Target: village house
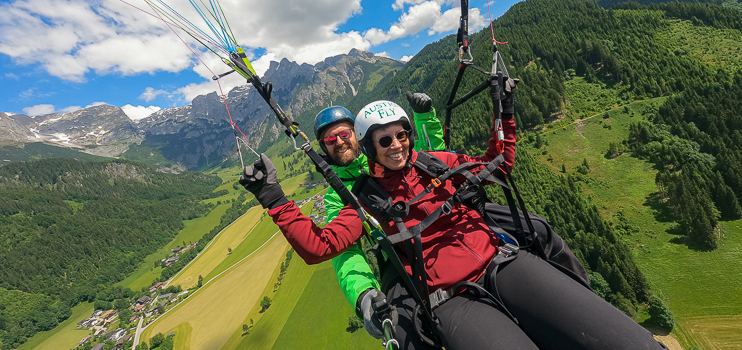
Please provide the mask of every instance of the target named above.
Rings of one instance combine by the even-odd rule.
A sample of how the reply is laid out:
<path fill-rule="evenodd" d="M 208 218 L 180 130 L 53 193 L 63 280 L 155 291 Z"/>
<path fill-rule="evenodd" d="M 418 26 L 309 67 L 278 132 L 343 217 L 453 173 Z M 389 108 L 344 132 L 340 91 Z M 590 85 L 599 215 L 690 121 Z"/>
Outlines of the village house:
<path fill-rule="evenodd" d="M 128 322 L 130 323 L 134 321 L 140 316 L 137 315 L 135 315 L 131 317 Z"/>
<path fill-rule="evenodd" d="M 95 310 L 91 317 L 96 317 L 103 313 L 103 310 Z"/>
<path fill-rule="evenodd" d="M 139 305 L 134 308 L 133 309 L 134 312 L 138 312 L 142 310 L 145 306 L 144 304 L 140 305 Z"/>
<path fill-rule="evenodd" d="M 149 288 L 150 294 L 154 294 L 161 286 L 162 288 L 163 282 L 158 282 Z"/>
<path fill-rule="evenodd" d="M 116 341 L 120 339 L 126 334 L 126 330 L 122 328 L 118 328 L 118 329 L 110 333 L 105 336 L 105 340 L 107 340 Z"/>
<path fill-rule="evenodd" d="M 162 294 L 158 296 L 155 298 L 155 302 L 157 302 L 163 299 L 169 298 L 172 294 L 173 293 L 168 293 L 166 294 Z"/>
<path fill-rule="evenodd" d="M 78 346 L 82 346 L 82 345 L 93 337 L 92 335 L 89 335 L 85 337 L 78 342 Z"/>
<path fill-rule="evenodd" d="M 132 335 L 128 334 L 126 335 L 117 341 L 116 345 L 117 347 L 122 345 L 125 342 L 131 339 L 132 337 Z"/>
<path fill-rule="evenodd" d="M 105 346 L 105 344 L 103 343 L 99 343 L 101 344 L 98 344 L 91 349 L 92 350 L 102 350 Z"/>
<path fill-rule="evenodd" d="M 104 319 L 108 321 L 111 321 L 118 317 L 119 313 L 118 311 L 114 311 L 116 312 L 109 313 Z"/>
<path fill-rule="evenodd" d="M 177 248 L 172 249 L 172 253 L 175 253 L 176 254 L 180 252 L 183 248 L 182 248 L 178 246 L 179 247 L 175 247 Z"/>
<path fill-rule="evenodd" d="M 150 296 L 146 296 L 146 295 L 138 299 L 137 299 L 136 303 L 137 307 L 138 305 L 142 305 L 147 303 L 151 301 L 151 300 Z"/>
<path fill-rule="evenodd" d="M 163 260 L 163 261 L 167 267 L 171 266 L 172 265 L 179 260 L 179 258 L 178 256 L 174 256 Z"/>
<path fill-rule="evenodd" d="M 104 333 L 105 333 L 105 329 L 102 328 L 95 331 L 94 336 L 98 336 Z"/>

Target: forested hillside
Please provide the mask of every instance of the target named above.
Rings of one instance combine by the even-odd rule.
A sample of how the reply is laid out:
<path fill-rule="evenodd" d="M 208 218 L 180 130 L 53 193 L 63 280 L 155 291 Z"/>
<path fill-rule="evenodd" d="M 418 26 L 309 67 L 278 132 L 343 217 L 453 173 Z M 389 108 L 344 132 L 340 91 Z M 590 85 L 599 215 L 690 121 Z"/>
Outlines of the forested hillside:
<path fill-rule="evenodd" d="M 733 81 L 714 85 L 697 91 L 691 91 L 667 101 L 650 122 L 638 123 L 632 126 L 628 143 L 637 156 L 645 157 L 656 163 L 661 170 L 657 175 L 656 180 L 662 194 L 666 198 L 676 220 L 681 223 L 689 242 L 703 249 L 715 249 L 720 235 L 716 231 L 719 218 L 730 220 L 740 219 L 742 212 L 739 201 L 742 196 L 742 117 L 739 113 L 742 107 L 739 98 L 742 94 L 742 75 L 738 75 Z"/>
<path fill-rule="evenodd" d="M 183 226 L 182 221 L 206 214 L 211 208 L 198 202 L 212 195 L 212 190 L 222 182 L 216 177 L 198 173 L 162 174 L 140 164 L 118 161 L 94 162 L 86 163 L 74 160 L 51 159 L 41 161 L 13 163 L 0 167 L 0 332 L 3 348 L 14 348 L 38 331 L 51 329 L 70 315 L 70 307 L 84 301 L 104 300 L 109 301 L 131 296 L 126 290 L 112 288 L 113 283 L 118 282 L 138 267 L 144 257 L 170 241 Z"/>

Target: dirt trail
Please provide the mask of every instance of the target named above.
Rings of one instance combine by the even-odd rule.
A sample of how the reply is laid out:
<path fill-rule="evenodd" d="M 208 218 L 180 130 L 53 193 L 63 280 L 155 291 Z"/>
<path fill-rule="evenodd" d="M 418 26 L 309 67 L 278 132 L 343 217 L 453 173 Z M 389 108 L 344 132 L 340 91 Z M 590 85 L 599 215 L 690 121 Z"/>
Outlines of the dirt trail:
<path fill-rule="evenodd" d="M 669 350 L 684 350 L 677 340 L 671 335 L 664 336 L 654 335 L 654 338 L 659 341 L 663 343 Z"/>
<path fill-rule="evenodd" d="M 574 122 L 578 125 L 575 128 L 575 129 L 580 136 L 584 139 L 586 139 L 586 138 L 582 132 L 584 129 L 586 125 L 584 123 L 583 124 L 581 119 L 578 119 Z"/>

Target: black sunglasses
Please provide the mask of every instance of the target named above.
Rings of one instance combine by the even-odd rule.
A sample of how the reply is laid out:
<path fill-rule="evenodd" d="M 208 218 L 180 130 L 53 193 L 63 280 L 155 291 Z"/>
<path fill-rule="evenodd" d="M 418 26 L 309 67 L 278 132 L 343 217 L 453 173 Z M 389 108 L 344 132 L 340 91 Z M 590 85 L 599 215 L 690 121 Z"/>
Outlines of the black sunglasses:
<path fill-rule="evenodd" d="M 393 137 L 390 135 L 386 135 L 379 138 L 376 142 L 383 148 L 387 148 L 391 146 L 393 142 Z M 412 131 L 406 130 L 401 130 L 396 133 L 394 137 L 401 143 L 407 141 L 408 139 L 409 133 Z"/>

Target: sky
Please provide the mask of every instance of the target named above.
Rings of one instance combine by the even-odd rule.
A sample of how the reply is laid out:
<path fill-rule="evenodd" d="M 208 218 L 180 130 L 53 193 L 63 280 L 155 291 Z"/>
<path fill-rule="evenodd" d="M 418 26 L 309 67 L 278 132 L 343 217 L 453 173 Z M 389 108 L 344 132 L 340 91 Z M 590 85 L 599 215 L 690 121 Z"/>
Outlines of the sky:
<path fill-rule="evenodd" d="M 173 32 L 143 0 L 0 0 L 0 111 L 33 116 L 71 111 L 103 103 L 121 107 L 131 119 L 140 119 L 160 109 L 188 105 L 193 98 L 220 89 L 210 77 L 230 70 L 216 56 L 178 29 Z M 286 58 L 291 61 L 314 64 L 334 55 L 345 54 L 354 48 L 405 62 L 429 43 L 456 32 L 459 26 L 460 0 L 218 0 L 238 42 L 245 50 L 257 73 L 262 76 L 270 62 Z M 469 22 L 471 34 L 488 26 L 490 17 L 486 0 L 470 0 Z M 155 3 L 166 3 L 208 34 L 208 28 L 187 0 L 149 0 Z M 497 19 L 518 0 L 490 0 L 491 18 Z M 246 83 L 236 73 L 219 80 L 224 94 L 234 87 Z"/>

